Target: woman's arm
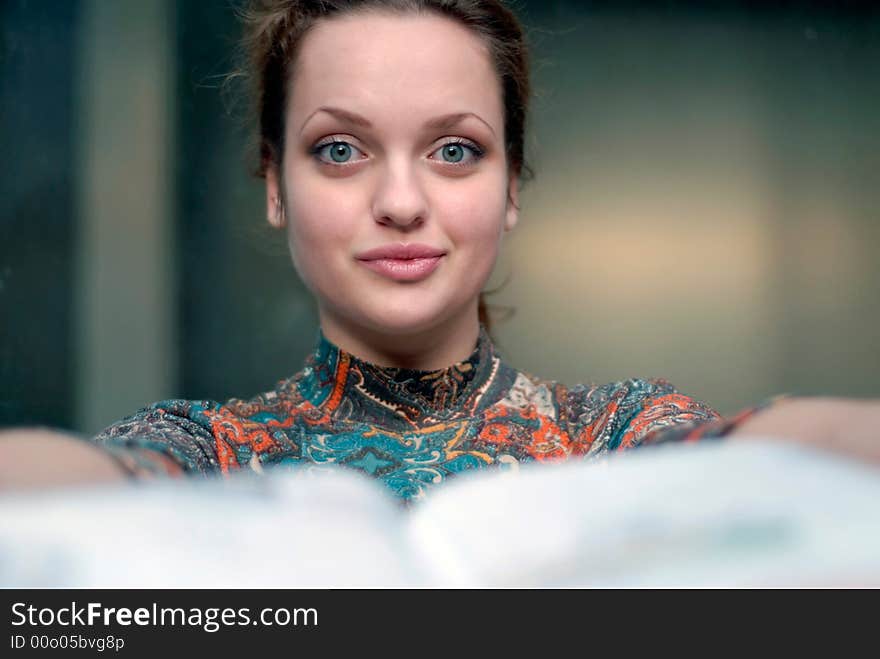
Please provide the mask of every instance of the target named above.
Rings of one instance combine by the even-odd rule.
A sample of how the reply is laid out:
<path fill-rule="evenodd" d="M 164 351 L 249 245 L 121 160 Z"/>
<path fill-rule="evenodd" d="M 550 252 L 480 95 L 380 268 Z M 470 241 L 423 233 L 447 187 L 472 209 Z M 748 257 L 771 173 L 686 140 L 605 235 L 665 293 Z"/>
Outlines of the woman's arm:
<path fill-rule="evenodd" d="M 590 447 L 589 455 L 598 452 L 627 450 L 641 446 L 732 438 L 736 441 L 753 437 L 794 443 L 830 451 L 880 465 L 880 399 L 857 399 L 851 398 L 776 396 L 727 418 L 722 417 L 702 403 L 677 391 L 669 382 L 661 379 L 625 381 L 584 393 L 574 388 L 571 418 L 586 418 L 587 424 L 575 430 L 580 441 Z"/>
<path fill-rule="evenodd" d="M 119 462 L 107 452 L 93 443 L 64 433 L 43 428 L 25 428 L 0 431 L 0 491 L 124 481 L 128 475 Z"/>
<path fill-rule="evenodd" d="M 154 404 L 110 425 L 93 438 L 89 438 L 46 428 L 24 428 L 0 432 L 0 490 L 72 485 L 123 480 L 129 478 L 179 477 L 188 474 L 211 474 L 220 470 L 210 418 L 204 412 L 220 405 L 211 401 L 166 400 Z"/>
<path fill-rule="evenodd" d="M 880 464 L 880 399 L 850 399 L 823 397 L 785 398 L 752 416 L 736 426 L 729 434 L 730 438 L 767 437 L 814 447 Z"/>

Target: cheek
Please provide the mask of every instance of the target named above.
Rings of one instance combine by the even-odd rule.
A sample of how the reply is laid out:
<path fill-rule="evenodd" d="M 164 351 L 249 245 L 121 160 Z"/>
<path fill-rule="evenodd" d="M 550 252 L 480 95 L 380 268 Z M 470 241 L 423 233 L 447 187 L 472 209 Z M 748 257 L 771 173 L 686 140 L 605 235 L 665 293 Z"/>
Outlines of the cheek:
<path fill-rule="evenodd" d="M 304 279 L 311 280 L 324 276 L 331 270 L 326 267 L 332 260 L 345 259 L 363 213 L 363 203 L 354 187 L 347 190 L 339 185 L 329 185 L 324 181 L 299 179 L 301 184 L 288 186 L 288 238 L 294 263 Z M 296 195 L 296 189 L 308 190 L 308 194 Z"/>
<path fill-rule="evenodd" d="M 483 254 L 489 259 L 494 255 L 503 228 L 506 206 L 506 195 L 501 192 L 504 188 L 504 183 L 488 177 L 483 180 L 468 181 L 466 185 L 442 196 L 438 210 L 444 219 L 444 226 L 452 242 L 460 249 Z"/>

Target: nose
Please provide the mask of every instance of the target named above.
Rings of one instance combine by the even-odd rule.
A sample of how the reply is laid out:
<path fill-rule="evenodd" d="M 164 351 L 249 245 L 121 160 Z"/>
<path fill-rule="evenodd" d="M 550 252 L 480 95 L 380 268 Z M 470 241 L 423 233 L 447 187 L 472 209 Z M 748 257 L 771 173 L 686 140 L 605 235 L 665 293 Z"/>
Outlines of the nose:
<path fill-rule="evenodd" d="M 389 163 L 383 172 L 375 193 L 373 203 L 373 215 L 378 223 L 405 229 L 420 226 L 427 219 L 428 209 L 427 199 L 414 167 L 411 163 L 401 160 L 394 163 Z"/>

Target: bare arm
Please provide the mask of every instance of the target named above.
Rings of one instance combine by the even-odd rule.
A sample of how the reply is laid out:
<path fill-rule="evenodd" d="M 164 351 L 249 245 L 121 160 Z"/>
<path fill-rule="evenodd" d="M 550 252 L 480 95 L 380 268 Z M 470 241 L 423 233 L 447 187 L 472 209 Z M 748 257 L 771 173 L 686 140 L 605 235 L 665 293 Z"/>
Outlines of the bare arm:
<path fill-rule="evenodd" d="M 64 433 L 43 428 L 24 428 L 0 431 L 0 491 L 35 489 L 54 486 L 70 486 L 104 482 L 119 482 L 126 479 L 126 473 L 118 462 L 105 451 L 91 443 Z"/>
<path fill-rule="evenodd" d="M 0 432 L 0 491 L 106 482 L 120 482 L 128 478 L 149 479 L 160 477 L 180 477 L 186 474 L 210 474 L 220 471 L 211 417 L 204 414 L 206 410 L 214 411 L 220 405 L 211 401 L 166 400 L 156 403 L 112 424 L 91 439 L 48 428 L 20 428 Z"/>
<path fill-rule="evenodd" d="M 772 437 L 838 453 L 880 465 L 880 399 L 851 399 L 822 397 L 810 398 L 787 398 L 759 413 L 737 426 L 729 435 L 735 439 L 752 436 Z"/>

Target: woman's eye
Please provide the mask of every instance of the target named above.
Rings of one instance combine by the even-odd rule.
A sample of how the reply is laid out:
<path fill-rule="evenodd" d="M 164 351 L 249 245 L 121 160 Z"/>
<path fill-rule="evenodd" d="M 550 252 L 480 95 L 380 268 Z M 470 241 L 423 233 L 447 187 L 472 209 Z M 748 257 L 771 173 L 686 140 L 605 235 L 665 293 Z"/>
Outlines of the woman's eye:
<path fill-rule="evenodd" d="M 468 144 L 461 142 L 450 142 L 442 146 L 431 154 L 440 154 L 435 158 L 446 163 L 456 165 L 466 165 L 476 161 L 483 155 L 482 151 L 475 145 Z"/>
<path fill-rule="evenodd" d="M 358 148 L 347 142 L 340 140 L 315 145 L 312 150 L 312 154 L 321 162 L 332 165 L 345 165 L 361 159 L 364 155 Z M 430 157 L 450 165 L 464 166 L 472 164 L 482 157 L 483 152 L 477 145 L 457 141 L 446 143 L 434 151 Z"/>
<path fill-rule="evenodd" d="M 314 148 L 313 152 L 321 161 L 332 164 L 345 164 L 351 161 L 359 158 L 359 155 L 363 155 L 361 151 L 349 143 L 341 141 L 336 141 L 320 145 Z"/>

